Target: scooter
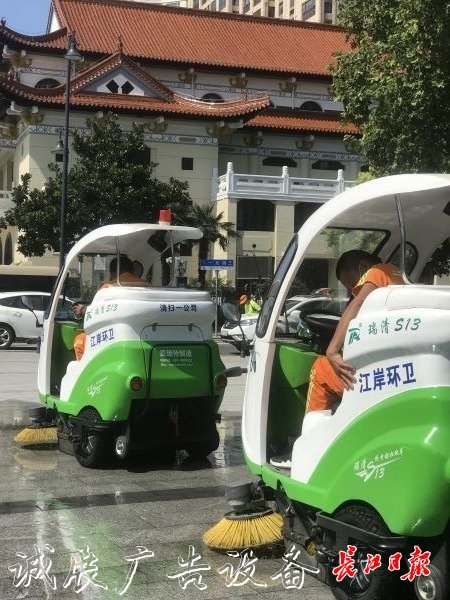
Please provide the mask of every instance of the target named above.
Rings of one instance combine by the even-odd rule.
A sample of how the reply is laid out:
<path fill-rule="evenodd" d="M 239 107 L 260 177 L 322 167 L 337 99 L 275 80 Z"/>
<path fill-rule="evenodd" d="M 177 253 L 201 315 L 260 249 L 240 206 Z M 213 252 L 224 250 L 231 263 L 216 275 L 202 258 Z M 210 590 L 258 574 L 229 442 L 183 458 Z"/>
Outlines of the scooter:
<path fill-rule="evenodd" d="M 283 536 L 287 545 L 297 549 L 304 567 L 331 586 L 334 597 L 344 600 L 351 598 L 389 600 L 404 590 L 418 600 L 445 600 L 450 595 L 450 286 L 416 284 L 433 252 L 448 238 L 450 230 L 450 175 L 416 174 L 380 178 L 354 187 L 329 200 L 312 215 L 293 238 L 279 264 L 262 307 L 249 360 L 242 420 L 243 451 L 248 469 L 259 482 L 243 491 L 242 504 L 275 503 L 283 516 Z M 317 355 L 309 343 L 278 331 L 279 319 L 303 261 L 309 257 L 328 256 L 329 280 L 324 285 L 336 286 L 333 276 L 335 261 L 343 251 L 358 247 L 378 254 L 384 262 L 397 262 L 403 271 L 405 284 L 375 290 L 368 296 L 347 331 L 343 353 L 344 360 L 355 366 L 357 382 L 353 390 L 346 391 L 334 413 L 304 415 L 311 366 Z M 300 317 L 316 338 L 331 339 L 334 315 L 304 312 Z M 291 471 L 272 466 L 269 459 L 289 449 L 292 453 Z"/>
<path fill-rule="evenodd" d="M 167 263 L 166 256 L 171 253 L 173 266 L 173 246 L 185 240 L 197 240 L 203 236 L 199 229 L 172 225 L 165 219 L 156 224 L 124 224 L 101 227 L 81 238 L 70 251 L 55 286 L 51 303 L 45 316 L 38 371 L 38 391 L 42 405 L 40 420 L 57 422 L 59 449 L 74 456 L 83 467 L 99 467 L 115 455 L 121 458 L 142 451 L 161 456 L 182 448 L 194 457 L 204 457 L 218 447 L 219 439 L 216 424 L 220 419 L 219 409 L 227 382 L 227 374 L 212 336 L 212 323 L 215 317 L 215 307 L 208 292 L 177 287 L 173 267 L 168 287 L 161 286 Z M 66 294 L 66 284 L 77 273 L 82 296 L 78 300 L 87 305 L 83 324 L 58 313 L 58 299 Z M 114 257 L 119 262 L 124 253 L 133 261 L 133 268 L 142 281 L 125 283 L 117 275 L 112 285 L 100 287 L 109 276 L 109 264 Z M 83 330 L 86 336 L 85 351 L 80 360 L 75 360 L 74 339 Z"/>

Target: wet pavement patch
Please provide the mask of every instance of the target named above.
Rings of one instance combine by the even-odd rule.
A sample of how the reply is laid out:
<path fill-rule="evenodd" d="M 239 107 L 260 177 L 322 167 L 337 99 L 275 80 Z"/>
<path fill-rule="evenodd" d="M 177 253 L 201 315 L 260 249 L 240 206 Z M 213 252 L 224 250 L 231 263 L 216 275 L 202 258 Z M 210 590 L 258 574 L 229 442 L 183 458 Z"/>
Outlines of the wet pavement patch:
<path fill-rule="evenodd" d="M 102 494 L 54 498 L 47 500 L 7 502 L 0 503 L 0 515 L 35 512 L 37 508 L 43 511 L 61 510 L 102 506 L 109 506 L 182 500 L 220 497 L 224 497 L 224 486 L 206 486 L 204 487 L 164 489 L 123 492 L 119 494 Z"/>

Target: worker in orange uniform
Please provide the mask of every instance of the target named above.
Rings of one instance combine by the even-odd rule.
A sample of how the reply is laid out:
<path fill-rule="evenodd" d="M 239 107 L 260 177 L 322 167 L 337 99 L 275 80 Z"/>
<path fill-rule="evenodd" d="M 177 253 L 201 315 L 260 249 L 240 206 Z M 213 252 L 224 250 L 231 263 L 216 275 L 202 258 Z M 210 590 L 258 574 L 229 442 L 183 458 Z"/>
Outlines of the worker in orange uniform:
<path fill-rule="evenodd" d="M 117 258 L 112 259 L 110 266 L 110 280 L 103 283 L 100 288 L 101 289 L 109 287 L 113 285 L 118 285 L 130 283 L 143 283 L 143 281 L 133 273 L 133 264 L 130 258 L 125 255 L 120 255 L 119 262 Z M 86 340 L 86 334 L 82 332 L 75 336 L 74 341 L 74 346 L 75 356 L 77 360 L 80 360 L 84 353 Z M 86 305 L 78 304 L 73 307 L 73 311 L 76 316 L 80 317 L 84 315 L 86 311 Z"/>
<path fill-rule="evenodd" d="M 354 367 L 343 360 L 341 353 L 349 323 L 356 317 L 366 297 L 375 289 L 397 284 L 405 284 L 398 268 L 389 263 L 382 263 L 378 257 L 361 250 L 353 250 L 343 254 L 338 261 L 336 268 L 336 276 L 351 294 L 352 298 L 341 317 L 333 337 L 326 351 L 326 356 L 320 357 L 314 362 L 310 377 L 310 382 L 307 399 L 306 412 L 321 410 L 331 410 L 336 402 L 340 400 L 344 390 L 352 389 L 356 381 Z"/>
<path fill-rule="evenodd" d="M 404 283 L 400 270 L 390 263 L 382 263 L 379 257 L 361 250 L 351 250 L 341 255 L 336 266 L 336 275 L 338 279 L 346 288 L 351 295 L 351 299 L 341 317 L 332 339 L 328 346 L 325 356 L 318 357 L 313 364 L 311 371 L 306 406 L 306 414 L 315 411 L 332 411 L 341 400 L 344 390 L 353 389 L 356 380 L 354 367 L 343 360 L 341 353 L 349 323 L 356 317 L 364 301 L 371 292 L 378 288 L 396 284 L 400 285 Z M 283 468 L 291 468 L 290 456 L 273 457 L 270 461 L 272 465 Z"/>

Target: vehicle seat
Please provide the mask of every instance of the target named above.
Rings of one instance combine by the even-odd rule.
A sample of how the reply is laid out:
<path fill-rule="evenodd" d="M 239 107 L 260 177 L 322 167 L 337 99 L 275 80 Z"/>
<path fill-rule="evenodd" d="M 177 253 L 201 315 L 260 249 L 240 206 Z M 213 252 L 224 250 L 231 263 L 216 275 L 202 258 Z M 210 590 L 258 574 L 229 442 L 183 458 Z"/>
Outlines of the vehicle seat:
<path fill-rule="evenodd" d="M 333 414 L 331 410 L 323 410 L 319 411 L 313 411 L 306 413 L 303 419 L 302 427 L 301 432 L 303 434 L 313 429 L 318 423 L 322 423 L 332 418 L 332 414 Z"/>
<path fill-rule="evenodd" d="M 62 378 L 66 372 L 68 364 L 76 359 L 73 348 L 74 337 L 80 332 L 83 331 L 79 323 L 72 321 L 56 321 L 55 324 L 53 338 L 51 365 L 51 388 L 52 394 L 59 395 Z"/>
<path fill-rule="evenodd" d="M 299 436 L 306 405 L 306 399 L 309 382 L 310 369 L 317 356 L 306 344 L 282 342 L 277 344 L 274 358 L 271 381 L 268 414 L 267 443 L 268 457 L 287 451 L 290 439 L 295 439 Z"/>

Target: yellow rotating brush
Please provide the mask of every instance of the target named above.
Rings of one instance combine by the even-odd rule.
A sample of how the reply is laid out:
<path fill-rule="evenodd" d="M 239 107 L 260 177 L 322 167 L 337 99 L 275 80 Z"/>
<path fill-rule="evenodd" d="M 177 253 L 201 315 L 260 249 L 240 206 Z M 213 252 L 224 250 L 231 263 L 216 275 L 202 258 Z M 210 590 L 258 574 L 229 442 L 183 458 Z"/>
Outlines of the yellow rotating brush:
<path fill-rule="evenodd" d="M 44 426 L 37 424 L 26 428 L 21 431 L 14 437 L 14 441 L 21 446 L 28 446 L 39 445 L 54 444 L 58 444 L 57 431 L 57 427 L 53 426 Z"/>
<path fill-rule="evenodd" d="M 214 550 L 240 550 L 254 548 L 259 548 L 273 544 L 277 544 L 283 541 L 281 530 L 283 520 L 280 514 L 276 513 L 270 508 L 263 509 L 251 509 L 245 512 L 229 512 L 215 525 L 207 531 L 205 533 L 202 538 L 205 545 Z"/>

